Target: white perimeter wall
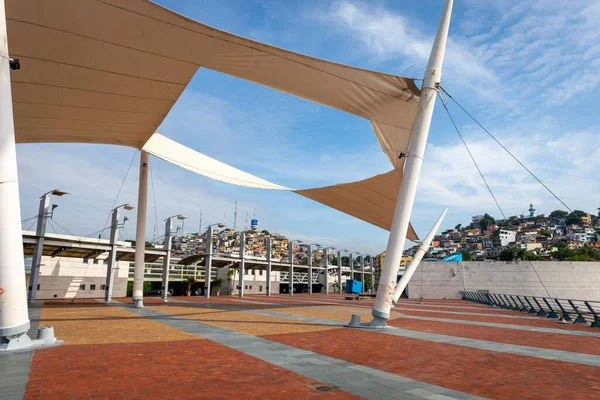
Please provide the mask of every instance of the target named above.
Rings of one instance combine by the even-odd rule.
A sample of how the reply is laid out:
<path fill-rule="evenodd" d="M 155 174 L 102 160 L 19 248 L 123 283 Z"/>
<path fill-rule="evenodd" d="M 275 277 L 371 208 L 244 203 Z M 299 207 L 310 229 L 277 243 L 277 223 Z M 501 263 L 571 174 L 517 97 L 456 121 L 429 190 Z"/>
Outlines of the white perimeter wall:
<path fill-rule="evenodd" d="M 509 262 L 494 261 L 490 262 L 422 262 L 419 266 L 408 285 L 408 298 L 461 298 L 459 290 L 488 290 L 493 293 L 540 296 L 600 301 L 600 262 Z"/>
<path fill-rule="evenodd" d="M 100 287 L 106 283 L 107 264 L 103 264 L 103 259 L 98 259 L 98 264 L 94 264 L 91 260 L 85 264 L 82 259 L 42 256 L 39 283 L 40 289 L 38 290 L 36 298 L 40 299 L 86 298 L 104 298 L 104 291 Z M 116 269 L 113 287 L 113 297 L 125 297 L 126 291 L 129 267 L 129 262 L 118 262 L 118 269 Z M 85 285 L 85 290 L 80 289 L 81 284 Z M 96 285 L 95 290 L 91 290 L 92 284 Z M 26 280 L 29 282 L 29 273 Z"/>

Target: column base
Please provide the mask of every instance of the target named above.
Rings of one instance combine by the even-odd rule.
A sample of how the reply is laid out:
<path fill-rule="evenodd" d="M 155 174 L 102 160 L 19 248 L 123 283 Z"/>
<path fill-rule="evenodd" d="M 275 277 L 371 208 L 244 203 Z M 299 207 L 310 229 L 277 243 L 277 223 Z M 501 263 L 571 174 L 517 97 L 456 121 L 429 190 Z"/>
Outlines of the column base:
<path fill-rule="evenodd" d="M 352 315 L 350 323 L 344 325 L 344 327 L 365 329 L 372 330 L 377 330 L 384 329 L 388 328 L 386 321 L 386 319 L 376 317 L 369 323 L 360 323 L 360 316 L 356 315 Z"/>
<path fill-rule="evenodd" d="M 58 346 L 64 343 L 62 340 L 58 340 L 54 335 L 54 331 L 52 326 L 45 326 L 38 329 L 38 333 L 37 338 L 32 340 L 26 333 L 9 337 L 0 337 L 0 354 L 18 352 L 31 351 L 39 349 Z"/>
<path fill-rule="evenodd" d="M 137 298 L 139 299 L 133 299 L 134 303 L 133 307 L 136 308 L 144 308 L 143 299 L 141 298 Z"/>

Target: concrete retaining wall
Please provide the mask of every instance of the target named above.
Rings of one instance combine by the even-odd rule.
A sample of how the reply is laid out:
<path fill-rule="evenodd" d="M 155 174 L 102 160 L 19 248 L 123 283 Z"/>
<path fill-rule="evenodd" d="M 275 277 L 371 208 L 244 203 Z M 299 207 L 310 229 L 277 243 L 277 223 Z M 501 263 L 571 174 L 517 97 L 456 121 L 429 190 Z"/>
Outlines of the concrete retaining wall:
<path fill-rule="evenodd" d="M 511 262 L 491 261 L 489 262 L 424 262 L 420 264 L 408 286 L 407 294 L 411 298 L 461 298 L 459 290 L 488 290 L 494 293 L 498 293 L 565 298 L 600 301 L 600 262 Z"/>

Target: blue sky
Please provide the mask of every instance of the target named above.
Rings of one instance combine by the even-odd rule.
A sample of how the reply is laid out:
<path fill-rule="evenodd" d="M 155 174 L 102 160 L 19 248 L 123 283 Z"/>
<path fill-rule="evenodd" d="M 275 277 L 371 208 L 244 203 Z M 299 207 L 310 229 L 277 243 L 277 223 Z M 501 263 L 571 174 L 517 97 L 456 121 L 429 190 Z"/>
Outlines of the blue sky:
<path fill-rule="evenodd" d="M 573 208 L 595 211 L 600 205 L 600 149 L 597 130 L 600 123 L 597 88 L 600 81 L 600 3 L 590 0 L 530 0 L 456 0 L 441 84 L 486 125 L 496 136 Z M 160 128 L 161 133 L 210 156 L 271 181 L 294 188 L 306 188 L 365 178 L 391 169 L 366 120 L 201 68 Z M 162 0 L 158 3 L 208 25 L 287 49 L 346 64 L 411 77 L 421 77 L 443 7 L 443 0 L 370 1 Z M 181 213 L 190 217 L 185 226 L 186 232 L 197 231 L 201 210 L 204 224 L 222 221 L 233 225 L 234 200 L 238 200 L 238 228 L 245 225 L 245 214 L 259 218 L 261 228 L 328 245 L 373 253 L 384 251 L 387 241 L 387 232 L 294 194 L 242 188 L 215 182 L 155 159 L 151 161 L 154 192 L 148 204 L 148 238 L 152 237 L 156 224 L 161 235 L 166 216 Z M 138 160 L 134 149 L 112 146 L 42 144 L 18 146 L 22 215 L 24 219 L 36 214 L 39 194 L 56 187 L 73 193 L 55 201 L 58 205 L 55 220 L 71 232 L 83 235 L 101 230 L 133 156 L 135 160 L 117 201 L 136 204 Z M 433 120 L 412 221 L 418 233 L 423 237 L 444 207 L 450 208 L 442 228 L 470 221 L 470 216 L 486 212 L 501 217 L 439 102 Z M 456 108 L 449 106 L 506 215 L 522 214 L 532 201 L 540 213 L 549 213 L 561 205 Z M 135 237 L 135 212 L 131 212 L 123 234 L 126 239 Z"/>

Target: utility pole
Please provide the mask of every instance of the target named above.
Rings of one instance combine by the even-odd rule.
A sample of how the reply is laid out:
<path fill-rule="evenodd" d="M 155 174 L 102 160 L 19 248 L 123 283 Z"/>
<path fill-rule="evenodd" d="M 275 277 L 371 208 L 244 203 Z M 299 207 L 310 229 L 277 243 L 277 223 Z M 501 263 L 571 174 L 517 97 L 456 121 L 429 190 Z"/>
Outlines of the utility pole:
<path fill-rule="evenodd" d="M 234 231 L 236 231 L 237 223 L 237 200 L 235 201 L 234 214 L 234 222 L 233 227 Z"/>

